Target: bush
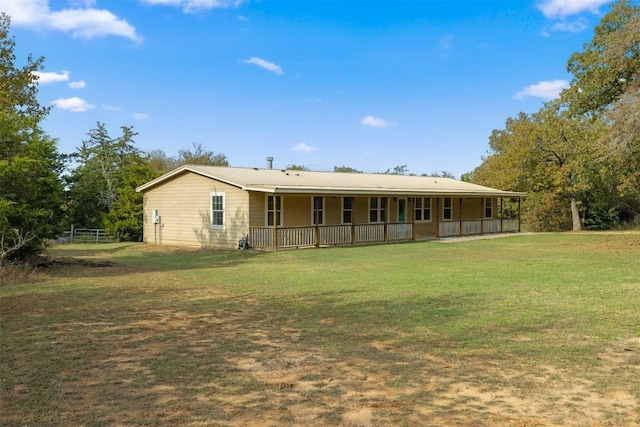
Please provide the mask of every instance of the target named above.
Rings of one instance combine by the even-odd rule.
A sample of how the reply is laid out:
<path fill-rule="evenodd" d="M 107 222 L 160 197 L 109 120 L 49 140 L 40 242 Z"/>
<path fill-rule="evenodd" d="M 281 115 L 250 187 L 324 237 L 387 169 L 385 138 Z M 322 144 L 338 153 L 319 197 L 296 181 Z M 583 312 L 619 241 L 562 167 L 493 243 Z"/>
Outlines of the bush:
<path fill-rule="evenodd" d="M 6 286 L 26 283 L 33 279 L 36 269 L 34 265 L 24 262 L 5 262 L 0 264 L 0 286 Z"/>

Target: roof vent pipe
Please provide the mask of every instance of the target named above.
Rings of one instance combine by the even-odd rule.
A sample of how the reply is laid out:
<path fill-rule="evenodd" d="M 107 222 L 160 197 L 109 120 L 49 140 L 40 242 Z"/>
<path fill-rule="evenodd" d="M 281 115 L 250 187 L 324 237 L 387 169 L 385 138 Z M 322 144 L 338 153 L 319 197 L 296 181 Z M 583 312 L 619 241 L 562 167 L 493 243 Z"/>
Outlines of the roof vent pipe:
<path fill-rule="evenodd" d="M 268 169 L 272 169 L 273 167 L 273 157 L 268 157 L 266 158 L 267 162 L 267 167 Z"/>

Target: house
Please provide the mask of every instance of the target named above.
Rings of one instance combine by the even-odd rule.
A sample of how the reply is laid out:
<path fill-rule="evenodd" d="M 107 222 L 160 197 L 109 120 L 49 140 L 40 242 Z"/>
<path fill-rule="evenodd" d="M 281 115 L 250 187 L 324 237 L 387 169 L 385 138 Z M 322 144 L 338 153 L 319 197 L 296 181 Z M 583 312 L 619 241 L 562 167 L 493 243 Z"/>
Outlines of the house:
<path fill-rule="evenodd" d="M 137 188 L 144 196 L 144 239 L 146 243 L 221 248 L 238 248 L 239 240 L 247 236 L 250 247 L 270 249 L 412 240 L 478 234 L 520 231 L 520 200 L 524 193 L 504 191 L 447 178 L 380 174 L 346 173 L 184 165 Z"/>

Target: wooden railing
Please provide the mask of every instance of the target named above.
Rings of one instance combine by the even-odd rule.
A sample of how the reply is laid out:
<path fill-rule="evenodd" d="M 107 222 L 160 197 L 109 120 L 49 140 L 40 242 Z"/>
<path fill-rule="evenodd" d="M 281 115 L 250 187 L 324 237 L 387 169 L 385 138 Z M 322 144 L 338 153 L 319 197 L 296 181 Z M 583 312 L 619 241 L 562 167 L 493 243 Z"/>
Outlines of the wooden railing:
<path fill-rule="evenodd" d="M 249 242 L 250 247 L 271 249 L 280 248 L 296 248 L 303 247 L 366 243 L 374 243 L 392 241 L 411 240 L 413 236 L 413 223 L 387 223 L 385 224 L 340 225 L 320 226 L 285 227 L 250 227 Z"/>
<path fill-rule="evenodd" d="M 439 237 L 463 236 L 509 232 L 515 232 L 519 231 L 519 218 L 505 218 L 503 219 L 462 220 L 460 221 L 447 221 L 439 223 Z"/>
<path fill-rule="evenodd" d="M 305 247 L 371 243 L 377 243 L 395 241 L 405 241 L 414 239 L 414 223 L 382 223 L 380 224 L 364 224 L 342 225 L 286 227 L 250 227 L 249 240 L 249 246 L 256 248 L 274 249 L 283 248 L 298 248 Z M 438 237 L 464 236 L 519 231 L 519 221 L 516 217 L 507 219 L 485 219 L 439 222 Z"/>

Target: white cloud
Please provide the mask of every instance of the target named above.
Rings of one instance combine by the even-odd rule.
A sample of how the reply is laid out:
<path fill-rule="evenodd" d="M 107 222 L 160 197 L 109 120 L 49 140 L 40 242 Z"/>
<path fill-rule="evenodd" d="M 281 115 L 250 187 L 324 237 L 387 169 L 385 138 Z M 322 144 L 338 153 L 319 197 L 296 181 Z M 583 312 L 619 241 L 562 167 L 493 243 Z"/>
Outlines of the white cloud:
<path fill-rule="evenodd" d="M 543 81 L 526 87 L 521 91 L 517 92 L 515 96 L 516 99 L 523 99 L 526 97 L 539 97 L 547 100 L 551 100 L 557 98 L 562 90 L 569 87 L 569 81 L 558 79 L 551 81 Z"/>
<path fill-rule="evenodd" d="M 140 121 L 145 120 L 148 118 L 148 114 L 144 113 L 134 113 L 133 116 L 134 119 Z"/>
<path fill-rule="evenodd" d="M 157 5 L 181 7 L 185 13 L 192 13 L 200 11 L 209 10 L 216 8 L 225 8 L 236 7 L 244 3 L 244 0 L 141 0 L 145 3 L 152 5 Z"/>
<path fill-rule="evenodd" d="M 141 41 L 141 37 L 136 33 L 136 29 L 125 20 L 118 17 L 108 10 L 91 8 L 93 2 L 86 2 L 82 5 L 56 11 L 50 9 L 48 0 L 3 0 L 3 4 L 0 9 L 11 17 L 13 25 L 38 30 L 54 30 L 71 33 L 73 37 L 86 38 L 102 37 L 111 35 L 124 37 L 134 41 Z"/>
<path fill-rule="evenodd" d="M 75 89 L 81 89 L 86 87 L 86 83 L 82 80 L 78 80 L 80 81 L 69 82 L 68 85 L 70 88 Z"/>
<path fill-rule="evenodd" d="M 38 77 L 38 84 L 47 84 L 67 81 L 69 78 L 69 71 L 64 70 L 59 73 L 53 72 L 42 72 L 34 71 L 33 74 Z"/>
<path fill-rule="evenodd" d="M 114 106 L 104 105 L 105 104 L 101 105 L 101 108 L 106 111 L 119 111 L 120 109 L 120 107 L 118 106 Z"/>
<path fill-rule="evenodd" d="M 587 27 L 587 23 L 585 19 L 580 19 L 570 22 L 563 21 L 555 24 L 551 27 L 551 30 L 554 31 L 566 32 L 577 33 L 584 31 Z"/>
<path fill-rule="evenodd" d="M 386 128 L 392 125 L 393 124 L 381 118 L 379 118 L 372 116 L 367 116 L 360 120 L 361 124 L 369 127 L 378 128 Z"/>
<path fill-rule="evenodd" d="M 242 60 L 243 63 L 252 64 L 265 69 L 274 73 L 278 75 L 282 75 L 283 73 L 282 68 L 278 65 L 274 63 L 265 60 L 257 57 L 253 57 L 248 59 Z"/>
<path fill-rule="evenodd" d="M 317 149 L 313 147 L 308 145 L 305 143 L 300 143 L 293 147 L 292 146 L 292 150 L 296 151 L 311 152 Z"/>
<path fill-rule="evenodd" d="M 538 9 L 548 18 L 560 18 L 581 13 L 587 11 L 593 13 L 599 13 L 599 8 L 604 5 L 611 2 L 611 0 L 542 0 L 537 5 Z"/>
<path fill-rule="evenodd" d="M 68 110 L 72 112 L 85 112 L 94 108 L 96 108 L 84 100 L 80 98 L 76 97 L 70 98 L 62 98 L 55 100 L 52 104 L 57 108 Z"/>

